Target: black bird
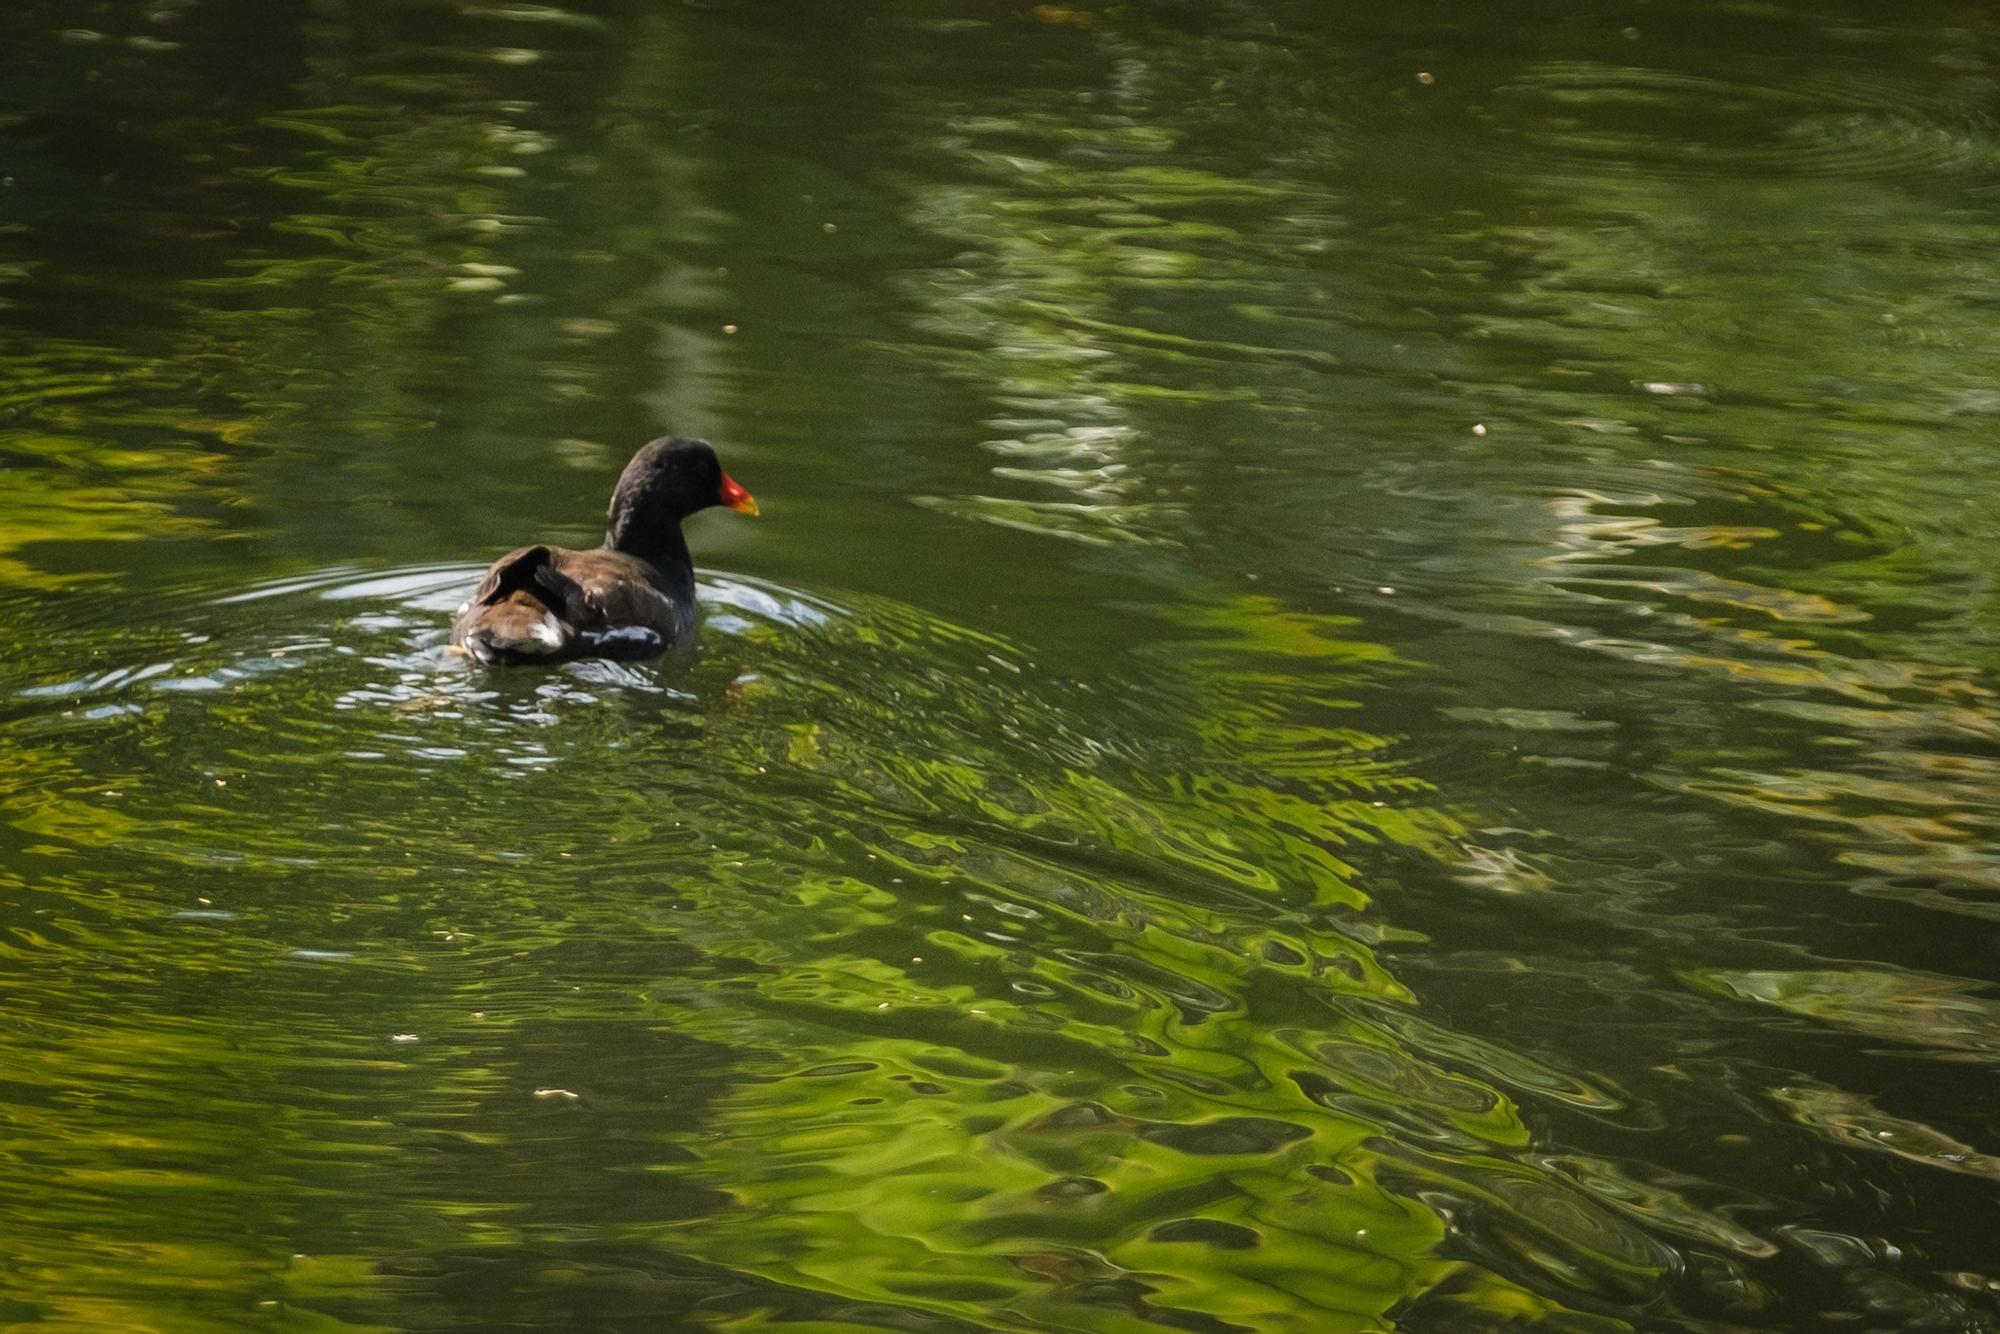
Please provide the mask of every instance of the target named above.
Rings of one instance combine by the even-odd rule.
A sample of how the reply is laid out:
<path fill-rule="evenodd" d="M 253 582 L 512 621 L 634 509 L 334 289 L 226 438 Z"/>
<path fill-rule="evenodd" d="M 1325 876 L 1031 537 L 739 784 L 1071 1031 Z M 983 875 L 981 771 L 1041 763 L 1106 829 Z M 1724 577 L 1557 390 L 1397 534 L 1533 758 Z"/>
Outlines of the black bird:
<path fill-rule="evenodd" d="M 658 654 L 685 636 L 695 623 L 694 567 L 680 527 L 684 517 L 718 504 L 753 516 L 759 512 L 754 498 L 724 472 L 709 442 L 665 436 L 642 446 L 625 468 L 610 501 L 608 531 L 601 547 L 581 551 L 545 544 L 516 549 L 494 562 L 454 619 L 450 642 L 483 663 L 549 662 L 589 656 L 632 658 Z"/>

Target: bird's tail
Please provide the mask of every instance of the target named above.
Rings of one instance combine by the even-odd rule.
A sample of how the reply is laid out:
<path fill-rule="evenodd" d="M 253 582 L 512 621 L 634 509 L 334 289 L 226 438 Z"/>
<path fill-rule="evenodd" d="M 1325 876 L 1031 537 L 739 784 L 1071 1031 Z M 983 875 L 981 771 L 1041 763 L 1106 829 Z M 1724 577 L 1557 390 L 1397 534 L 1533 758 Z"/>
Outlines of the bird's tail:
<path fill-rule="evenodd" d="M 481 662 L 560 657 L 571 649 L 573 636 L 552 610 L 529 594 L 521 591 L 487 607 L 476 624 L 463 635 L 463 648 Z"/>
<path fill-rule="evenodd" d="M 462 637 L 463 648 L 481 662 L 560 657 L 572 647 L 573 632 L 537 593 L 537 581 L 552 564 L 553 556 L 546 546 L 533 546 L 493 573 L 492 587 L 479 601 L 480 611 Z"/>

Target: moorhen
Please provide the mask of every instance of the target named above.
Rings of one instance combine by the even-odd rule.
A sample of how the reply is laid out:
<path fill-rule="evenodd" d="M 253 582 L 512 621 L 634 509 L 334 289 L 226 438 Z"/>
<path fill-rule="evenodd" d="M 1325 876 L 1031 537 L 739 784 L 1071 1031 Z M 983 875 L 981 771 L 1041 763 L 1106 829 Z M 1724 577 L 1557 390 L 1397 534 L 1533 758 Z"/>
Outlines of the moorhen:
<path fill-rule="evenodd" d="M 610 502 L 608 531 L 601 547 L 583 552 L 545 544 L 516 549 L 495 562 L 454 618 L 450 642 L 482 663 L 548 662 L 588 656 L 641 657 L 660 653 L 686 635 L 695 621 L 694 569 L 680 526 L 684 517 L 718 504 L 752 515 L 759 513 L 755 499 L 724 472 L 709 442 L 665 436 L 638 450 L 623 471 Z"/>

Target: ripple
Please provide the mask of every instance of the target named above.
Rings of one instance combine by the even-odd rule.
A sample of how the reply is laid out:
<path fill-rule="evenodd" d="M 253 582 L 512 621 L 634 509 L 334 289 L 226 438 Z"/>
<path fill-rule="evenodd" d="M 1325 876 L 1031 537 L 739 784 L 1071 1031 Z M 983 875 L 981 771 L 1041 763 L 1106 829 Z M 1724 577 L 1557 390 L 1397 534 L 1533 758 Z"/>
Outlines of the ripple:
<path fill-rule="evenodd" d="M 1153 1241 L 1194 1243 L 1228 1250 L 1253 1250 L 1259 1245 L 1259 1235 L 1250 1228 L 1223 1221 L 1197 1218 L 1171 1221 L 1155 1227 L 1149 1235 Z"/>
<path fill-rule="evenodd" d="M 1872 80 L 1858 68 L 1804 75 L 1767 67 L 1735 78 L 1578 60 L 1535 65 L 1495 91 L 1496 106 L 1508 117 L 1523 168 L 1560 173 L 1566 161 L 1608 174 L 1921 179 L 1989 171 L 2000 156 L 1989 128 L 1959 106 L 1910 106 L 1907 84 L 1890 76 Z"/>
<path fill-rule="evenodd" d="M 589 1071 L 539 1064 L 529 1025 L 559 979 L 592 978 L 573 1013 L 623 1013 L 634 997 L 683 1041 L 746 1052 L 748 1080 L 688 1155 L 689 1191 L 849 1202 L 840 1235 L 813 1240 L 812 1209 L 755 1211 L 699 1241 L 713 1261 L 824 1291 L 890 1301 L 906 1282 L 885 1239 L 915 1236 L 971 1284 L 1015 1290 L 987 1239 L 1025 1246 L 1053 1211 L 1130 1216 L 1134 1244 L 1260 1256 L 1317 1234 L 1311 1211 L 1273 1223 L 1190 1222 L 1190 1196 L 1221 1158 L 1278 1183 L 1365 1132 L 1393 1137 L 1418 1124 L 1395 1102 L 1424 1096 L 1460 1115 L 1500 1104 L 1450 1075 L 1364 1060 L 1329 1033 L 1291 1038 L 1386 1096 L 1333 1109 L 1289 1093 L 1296 1057 L 1244 1003 L 1248 984 L 1395 991 L 1366 947 L 1306 914 L 1311 905 L 1353 904 L 1320 840 L 1382 820 L 1376 839 L 1413 837 L 1409 797 L 1379 745 L 1351 727 L 1316 736 L 1278 692 L 1221 693 L 1284 776 L 1267 780 L 1238 753 L 1220 768 L 1198 729 L 1170 739 L 1085 710 L 1090 691 L 1039 666 L 1021 647 L 880 599 L 838 598 L 723 573 L 702 577 L 707 620 L 694 651 L 681 660 L 512 674 L 441 669 L 437 649 L 447 616 L 477 568 L 438 564 L 387 570 L 329 566 L 245 589 L 192 591 L 156 628 L 175 651 L 28 687 L 26 719 L 106 703 L 139 710 L 89 725 L 131 728 L 137 751 L 35 749 L 0 812 L 53 859 L 120 880 L 143 917 L 193 911 L 229 970 L 305 1011 L 341 987 L 346 1007 L 320 1020 L 330 1050 L 365 1069 L 454 1060 L 471 1045 L 502 1040 L 529 1062 L 505 1097 L 611 1114 Z M 1266 603 L 1208 616 L 1185 663 L 1263 655 L 1366 664 L 1333 623 L 1282 621 Z M 1435 1229 L 1371 1185 L 1341 1206 L 1375 1247 L 1421 1256 Z M 1227 1309 L 1232 1285 L 1262 1281 L 1217 1270 L 1172 1309 Z M 833 1269 L 771 1257 L 808 1241 L 846 1259 Z M 1119 1091 L 1111 1102 L 1068 1095 L 1081 1069 Z M 107 893 L 94 931 L 116 931 L 131 909 Z M 1142 699 L 1193 687 L 1151 667 Z M 228 729 L 192 725 L 194 709 L 227 711 Z M 1379 787 L 1398 796 L 1400 812 L 1360 800 Z M 941 1208 L 907 1213 L 913 1182 Z M 1369 1289 L 1325 1299 L 1379 1306 Z M 184 969 L 139 950 L 156 976 Z M 188 773 L 186 792 L 144 776 Z M 1286 769 L 1302 739 L 1316 759 Z"/>
<path fill-rule="evenodd" d="M 2000 1052 L 2000 1003 L 1972 994 L 1985 988 L 1971 980 L 1902 971 L 1828 970 L 1764 971 L 1692 970 L 1682 975 L 1690 984 L 1738 1000 L 1766 1005 L 1790 1013 L 1805 1016 L 1881 1039 L 1991 1055 Z"/>
<path fill-rule="evenodd" d="M 0 282 L 17 328 L 0 403 L 0 614 L 0 899 L 11 1319 L 112 1327 L 227 1323 L 254 1309 L 367 1325 L 727 1324 L 1225 1330 L 1979 1323 L 1993 1306 L 1975 1217 L 1993 1180 L 1978 1113 L 1994 1035 L 1977 923 L 1998 912 L 1990 527 L 1991 91 L 1983 29 L 1736 5 L 1706 15 L 1716 40 L 1462 10 L 1450 32 L 1394 15 L 1152 7 L 829 20 L 818 45 L 701 5 L 616 13 L 478 0 L 298 23 L 271 7 L 97 7 L 75 43 L 36 31 L 17 82 L 50 108 L 15 124 Z M 796 508 L 721 559 L 781 576 L 703 575 L 701 635 L 669 659 L 490 674 L 440 660 L 446 624 L 475 567 L 395 562 L 453 549 L 531 492 L 580 517 L 663 391 L 679 418 L 759 441 Z"/>
<path fill-rule="evenodd" d="M 1313 1132 L 1307 1127 L 1269 1118 L 1229 1117 L 1217 1121 L 1192 1125 L 1170 1125 L 1146 1128 L 1139 1131 L 1144 1138 L 1186 1154 L 1205 1156 L 1260 1156 L 1274 1153 L 1285 1145 L 1308 1136 Z"/>
<path fill-rule="evenodd" d="M 1823 1085 L 1797 1084 L 1771 1090 L 1769 1095 L 1801 1123 L 1836 1141 L 1953 1173 L 2000 1181 L 2000 1157 L 1981 1151 L 1929 1125 L 1885 1112 L 1864 1096 Z"/>
<path fill-rule="evenodd" d="M 1433 1199 L 1449 1201 L 1462 1242 L 1480 1254 L 1511 1254 L 1540 1270 L 1545 1278 L 1573 1291 L 1634 1294 L 1654 1291 L 1680 1269 L 1679 1252 L 1597 1204 L 1575 1188 L 1519 1168 L 1442 1162 L 1404 1153 L 1393 1155 L 1397 1168 L 1427 1183 Z"/>

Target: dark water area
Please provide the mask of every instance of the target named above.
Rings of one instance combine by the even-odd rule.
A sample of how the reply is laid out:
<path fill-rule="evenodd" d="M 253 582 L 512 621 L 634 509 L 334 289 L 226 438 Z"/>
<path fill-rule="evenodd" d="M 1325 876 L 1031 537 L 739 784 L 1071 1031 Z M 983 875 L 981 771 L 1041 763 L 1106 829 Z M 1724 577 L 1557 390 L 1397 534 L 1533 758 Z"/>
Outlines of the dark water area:
<path fill-rule="evenodd" d="M 18 0 L 0 23 L 0 1078 L 0 1327 L 131 1330 L 1476 1331 L 2000 1330 L 2000 122 L 2000 18 L 1966 4 L 913 4 Z M 667 429 L 708 436 L 765 513 L 691 521 L 706 617 L 697 643 L 658 661 L 481 673 L 443 653 L 450 613 L 489 558 L 526 539 L 589 545 L 630 449 Z"/>

